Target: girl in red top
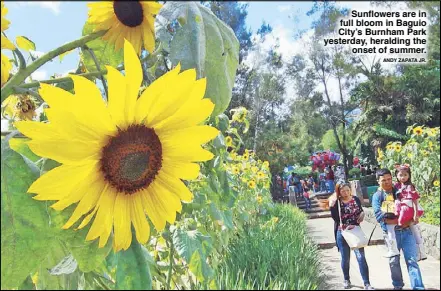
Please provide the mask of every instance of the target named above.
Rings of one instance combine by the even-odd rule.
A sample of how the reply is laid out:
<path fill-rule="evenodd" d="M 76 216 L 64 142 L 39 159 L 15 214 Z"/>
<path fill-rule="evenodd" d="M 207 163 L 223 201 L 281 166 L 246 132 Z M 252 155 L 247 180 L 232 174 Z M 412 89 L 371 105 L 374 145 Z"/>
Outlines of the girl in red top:
<path fill-rule="evenodd" d="M 424 248 L 424 243 L 418 226 L 416 225 L 419 219 L 424 213 L 423 209 L 419 207 L 418 200 L 420 196 L 411 181 L 411 170 L 409 165 L 405 164 L 403 165 L 396 166 L 395 174 L 397 178 L 397 182 L 395 186 L 397 193 L 398 200 L 396 202 L 396 215 L 398 215 L 398 225 L 402 225 L 412 220 L 415 222 L 410 227 L 413 233 L 419 248 L 419 260 L 427 259 Z"/>

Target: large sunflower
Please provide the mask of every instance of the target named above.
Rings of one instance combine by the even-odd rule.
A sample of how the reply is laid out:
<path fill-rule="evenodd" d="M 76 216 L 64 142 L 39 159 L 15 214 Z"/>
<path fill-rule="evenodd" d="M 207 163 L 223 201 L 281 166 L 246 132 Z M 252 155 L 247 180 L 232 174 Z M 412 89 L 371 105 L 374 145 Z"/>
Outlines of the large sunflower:
<path fill-rule="evenodd" d="M 167 222 L 174 223 L 177 212 L 181 211 L 181 201 L 192 201 L 192 194 L 180 179 L 194 179 L 198 176 L 200 168 L 195 162 L 211 160 L 214 155 L 200 146 L 216 137 L 219 131 L 211 126 L 200 125 L 212 112 L 214 105 L 209 99 L 203 99 L 206 87 L 206 79 L 196 80 L 196 71 L 192 69 L 180 72 L 180 65 L 151 84 L 138 98 L 138 94 L 142 79 L 142 68 L 138 57 L 132 45 L 124 41 L 125 76 L 108 65 L 109 100 L 106 106 L 96 85 L 84 77 L 72 75 L 75 95 L 51 85 L 41 84 L 40 94 L 50 107 L 46 112 L 49 123 L 22 121 L 14 123 L 21 132 L 32 139 L 28 144 L 32 151 L 38 155 L 58 161 L 63 164 L 43 175 L 30 186 L 28 193 L 37 193 L 35 200 L 58 200 L 51 206 L 57 210 L 62 210 L 74 203 L 79 204 L 63 228 L 70 228 L 83 216 L 79 229 L 95 218 L 85 240 L 93 240 L 100 237 L 99 246 L 105 245 L 113 228 L 115 251 L 128 248 L 131 243 L 131 223 L 135 229 L 137 240 L 142 243 L 148 241 L 150 230 L 145 213 L 158 231 L 163 230 Z"/>
<path fill-rule="evenodd" d="M 104 1 L 96 3 L 88 3 L 90 9 L 88 22 L 95 25 L 95 31 L 104 30 L 108 30 L 103 38 L 108 41 L 115 44 L 116 51 L 122 48 L 124 39 L 127 39 L 134 47 L 139 56 L 141 52 L 141 47 L 143 43 L 145 49 L 151 53 L 155 50 L 154 16 L 161 10 L 162 5 L 156 2 L 144 1 Z"/>
<path fill-rule="evenodd" d="M 12 42 L 3 35 L 3 30 L 4 32 L 8 28 L 10 23 L 5 17 L 8 11 L 3 2 L 1 2 L 1 49 L 15 49 L 15 47 Z M 9 78 L 9 73 L 12 68 L 12 64 L 10 62 L 8 57 L 2 53 L 1 54 L 1 85 L 2 87 L 4 83 L 6 83 Z"/>

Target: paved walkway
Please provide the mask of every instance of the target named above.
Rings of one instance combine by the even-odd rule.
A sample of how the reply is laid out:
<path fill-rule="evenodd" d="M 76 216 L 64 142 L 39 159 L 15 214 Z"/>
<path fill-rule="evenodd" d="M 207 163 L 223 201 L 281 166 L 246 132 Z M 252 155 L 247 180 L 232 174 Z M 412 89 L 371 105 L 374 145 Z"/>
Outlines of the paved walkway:
<path fill-rule="evenodd" d="M 332 218 L 320 218 L 318 219 L 309 219 L 307 223 L 310 235 L 320 248 L 320 255 L 321 259 L 322 273 L 325 278 L 325 282 L 321 289 L 326 290 L 342 290 L 343 275 L 340 265 L 340 254 L 335 246 L 335 241 L 333 231 L 333 222 Z M 390 269 L 388 263 L 388 259 L 383 257 L 386 252 L 386 248 L 383 244 L 381 235 L 381 231 L 377 225 L 372 237 L 372 242 L 377 245 L 370 245 L 365 250 L 370 273 L 370 279 L 372 286 L 378 290 L 389 290 L 393 288 L 390 276 Z M 424 283 L 427 290 L 440 290 L 440 261 L 430 257 L 428 259 L 419 263 L 422 273 Z M 351 290 L 360 290 L 364 288 L 355 256 L 352 252 L 350 269 L 351 281 L 354 286 Z M 405 289 L 410 289 L 409 278 L 403 256 L 401 256 L 401 264 L 405 285 Z M 363 222 L 361 226 L 367 235 L 370 235 L 374 227 L 372 223 Z"/>

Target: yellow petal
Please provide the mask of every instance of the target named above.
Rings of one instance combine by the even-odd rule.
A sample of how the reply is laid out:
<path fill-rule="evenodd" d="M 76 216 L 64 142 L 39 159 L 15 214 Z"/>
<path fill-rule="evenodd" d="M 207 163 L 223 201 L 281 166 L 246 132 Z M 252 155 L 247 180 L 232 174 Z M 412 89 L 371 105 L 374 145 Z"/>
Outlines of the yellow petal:
<path fill-rule="evenodd" d="M 136 119 L 135 119 L 137 123 L 141 123 L 145 118 L 151 111 L 152 105 L 155 103 L 172 80 L 174 80 L 180 71 L 180 63 L 174 69 L 168 72 L 160 77 L 147 87 L 143 92 L 137 102 L 136 107 Z"/>
<path fill-rule="evenodd" d="M 84 77 L 80 76 L 73 75 L 69 75 L 72 79 L 74 83 L 74 86 L 76 101 L 74 105 L 76 110 L 80 110 L 80 116 L 87 116 L 89 122 L 93 122 L 95 126 L 101 127 L 102 132 L 105 133 L 113 132 L 115 129 L 115 124 L 113 123 L 104 101 L 102 98 L 101 93 L 97 86 L 91 81 Z M 91 120 L 92 117 L 96 117 Z"/>
<path fill-rule="evenodd" d="M 156 177 L 158 182 L 159 183 L 165 188 L 166 188 L 171 192 L 178 196 L 181 200 L 188 202 L 192 201 L 193 199 L 193 195 L 191 192 L 185 185 L 181 180 L 171 175 L 167 172 L 163 170 L 161 170 Z"/>
<path fill-rule="evenodd" d="M 85 164 L 76 166 L 72 165 L 62 165 L 53 169 L 49 171 L 44 174 L 39 178 L 28 188 L 28 193 L 46 194 L 44 193 L 60 193 L 60 197 L 69 194 L 79 182 L 83 180 L 89 175 L 91 175 L 95 167 L 94 163 Z"/>
<path fill-rule="evenodd" d="M 40 83 L 40 86 L 39 93 L 45 102 L 52 108 L 61 109 L 65 109 L 66 105 L 70 106 L 74 103 L 75 103 L 74 95 L 69 92 L 55 86 L 43 83 Z"/>
<path fill-rule="evenodd" d="M 14 50 L 15 48 L 14 44 L 7 38 L 3 35 L 1 35 L 1 49 L 7 49 Z"/>
<path fill-rule="evenodd" d="M 157 101 L 153 105 L 150 112 L 147 117 L 146 122 L 147 126 L 154 126 L 157 122 L 162 120 L 174 114 L 187 100 L 189 95 L 192 90 L 195 83 L 196 76 L 196 72 L 194 69 L 190 69 L 183 72 L 174 78 L 167 86 L 165 90 L 163 90 L 162 94 L 158 96 Z"/>
<path fill-rule="evenodd" d="M 43 139 L 47 139 L 60 138 L 59 134 L 56 132 L 51 124 L 39 122 L 31 121 L 16 121 L 15 123 L 14 121 L 14 126 L 24 135 L 32 139 L 39 138 Z"/>
<path fill-rule="evenodd" d="M 100 197 L 96 207 L 98 208 L 96 216 L 94 221 L 86 237 L 86 240 L 91 240 L 96 239 L 99 235 L 104 239 L 100 240 L 100 246 L 102 242 L 105 245 L 110 234 L 113 223 L 112 219 L 113 217 L 114 206 L 116 194 L 110 186 L 106 185 L 103 190 Z"/>
<path fill-rule="evenodd" d="M 158 183 L 154 181 L 149 187 L 148 189 L 142 192 L 143 204 L 145 211 L 157 230 L 159 231 L 163 230 L 165 226 L 167 221 L 170 223 L 174 223 L 176 216 L 176 211 L 180 211 L 182 208 L 182 206 L 179 198 L 168 190 Z"/>
<path fill-rule="evenodd" d="M 142 69 L 141 64 L 139 58 L 132 45 L 126 40 L 124 42 L 124 60 L 127 84 L 126 85 L 126 96 L 125 109 L 126 119 L 129 124 L 133 122 L 135 113 L 135 107 L 138 96 L 138 94 L 143 77 Z"/>
<path fill-rule="evenodd" d="M 178 110 L 175 114 L 164 120 L 160 122 L 154 126 L 155 130 L 171 130 L 188 127 L 194 126 L 199 124 L 209 117 L 215 107 L 211 100 L 207 99 L 202 99 L 201 101 L 195 102 L 192 104 L 187 103 Z"/>
<path fill-rule="evenodd" d="M 127 246 L 128 239 L 131 243 L 131 229 L 130 202 L 130 198 L 126 194 L 122 193 L 118 193 L 115 203 L 114 210 L 114 246 L 115 252 L 122 249 L 126 249 L 130 246 L 130 242 Z"/>
<path fill-rule="evenodd" d="M 144 26 L 143 33 L 143 43 L 144 47 L 149 53 L 153 53 L 153 52 L 155 48 L 155 37 L 154 30 L 149 29 L 151 28 L 145 28 Z M 146 17 L 145 16 L 144 21 L 147 22 L 147 26 L 151 26 L 148 17 Z"/>
<path fill-rule="evenodd" d="M 97 180 L 91 184 L 88 191 L 80 201 L 75 210 L 70 218 L 63 227 L 63 229 L 67 229 L 71 227 L 81 216 L 89 212 L 92 208 L 96 208 L 97 203 L 104 189 L 105 185 L 101 180 Z"/>
<path fill-rule="evenodd" d="M 124 76 L 117 70 L 110 66 L 106 66 L 108 73 L 107 72 L 108 84 L 108 90 L 109 94 L 108 107 L 110 114 L 115 124 L 116 124 L 120 127 L 126 125 L 124 113 L 125 109 L 126 89 L 126 81 Z"/>
<path fill-rule="evenodd" d="M 88 120 L 82 119 L 77 118 L 73 113 L 65 110 L 48 108 L 49 109 L 45 109 L 45 113 L 52 126 L 54 133 L 58 133 L 58 135 L 68 139 L 76 139 L 87 142 L 98 142 L 103 140 L 104 136 L 98 134 L 97 131 L 91 128 L 91 124 Z M 36 138 L 40 138 L 38 135 Z"/>
<path fill-rule="evenodd" d="M 163 133 L 158 131 L 157 133 L 162 143 L 175 143 L 180 144 L 184 141 L 190 141 L 194 144 L 203 144 L 208 142 L 212 140 L 219 134 L 219 130 L 213 127 L 204 125 L 205 126 L 198 126 L 190 127 L 168 131 Z"/>
<path fill-rule="evenodd" d="M 161 171 L 165 171 L 172 176 L 180 178 L 180 179 L 191 180 L 197 179 L 199 175 L 200 170 L 200 166 L 198 164 L 187 162 L 178 161 L 173 159 L 169 159 L 164 157 L 162 163 L 162 167 Z"/>
<path fill-rule="evenodd" d="M 144 244 L 148 241 L 150 234 L 150 228 L 145 215 L 142 203 L 141 193 L 133 194 L 130 200 L 131 206 L 131 219 L 136 232 L 136 237 L 139 243 Z"/>
<path fill-rule="evenodd" d="M 199 162 L 211 160 L 214 156 L 212 153 L 204 149 L 200 146 L 186 143 L 185 146 L 179 146 L 174 143 L 172 144 L 162 143 L 163 157 L 169 159 L 175 159 L 181 161 L 194 162 L 201 161 Z"/>
<path fill-rule="evenodd" d="M 85 100 L 78 95 L 74 95 L 64 90 L 48 84 L 41 83 L 39 93 L 52 109 L 63 112 L 70 111 L 75 117 L 75 123 L 79 123 L 82 128 L 87 128 L 94 132 L 96 136 L 112 135 L 116 131 L 116 127 L 111 120 L 106 108 L 101 108 L 104 104 L 102 100 L 97 102 Z M 76 87 L 81 94 L 86 94 L 82 88 L 82 84 L 86 84 L 85 91 L 86 89 L 96 87 L 91 81 L 84 82 L 85 78 L 76 76 Z M 96 90 L 92 90 L 90 94 L 96 93 Z M 95 96 L 95 98 L 101 98 L 99 93 L 99 96 Z M 93 100 L 94 98 L 89 98 Z"/>
<path fill-rule="evenodd" d="M 144 2 L 140 2 L 143 7 L 143 10 L 148 12 L 149 13 L 154 15 L 158 14 L 159 10 L 161 9 L 163 5 L 157 2 L 151 1 L 142 1 Z"/>
<path fill-rule="evenodd" d="M 89 224 L 92 219 L 95 215 L 97 211 L 97 208 L 93 208 L 95 209 L 90 213 L 87 215 L 86 216 L 81 223 L 75 230 L 79 230 L 83 228 Z"/>
<path fill-rule="evenodd" d="M 28 142 L 29 148 L 36 154 L 42 157 L 50 158 L 64 164 L 68 164 L 73 165 L 78 164 L 82 164 L 87 161 L 96 161 L 100 159 L 101 153 L 101 148 L 98 143 L 92 142 L 87 143 L 79 140 L 55 139 L 48 140 L 33 140 Z"/>
<path fill-rule="evenodd" d="M 92 184 L 100 177 L 96 174 L 99 170 L 98 163 L 92 173 L 88 175 L 75 186 L 72 191 L 68 193 L 68 195 L 51 206 L 54 209 L 60 211 L 64 209 L 74 203 L 76 203 L 82 199 L 88 192 Z"/>

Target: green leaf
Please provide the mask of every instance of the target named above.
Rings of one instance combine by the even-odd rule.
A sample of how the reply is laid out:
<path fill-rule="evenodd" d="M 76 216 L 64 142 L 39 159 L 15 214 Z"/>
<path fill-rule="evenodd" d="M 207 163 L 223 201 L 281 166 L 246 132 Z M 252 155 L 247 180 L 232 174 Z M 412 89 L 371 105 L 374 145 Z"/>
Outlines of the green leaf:
<path fill-rule="evenodd" d="M 57 211 L 52 208 L 48 209 L 51 218 L 51 222 L 56 230 L 58 240 L 62 241 L 67 249 L 73 256 L 78 264 L 79 269 L 83 272 L 89 272 L 97 269 L 102 263 L 108 255 L 111 250 L 112 242 L 111 237 L 103 248 L 98 248 L 98 240 L 90 241 L 85 241 L 86 236 L 91 226 L 91 223 L 82 229 L 78 230 L 74 230 L 75 224 L 72 228 L 65 230 L 62 227 L 71 215 L 76 207 L 76 205 L 71 205 L 71 206 L 62 211 Z"/>
<path fill-rule="evenodd" d="M 35 51 L 36 49 L 35 43 L 26 37 L 24 36 L 19 36 L 17 37 L 16 38 L 16 42 L 18 47 L 26 51 L 33 50 Z"/>
<path fill-rule="evenodd" d="M 122 49 L 115 53 L 115 46 L 105 41 L 101 37 L 88 43 L 87 45 L 94 53 L 96 57 L 101 69 L 105 69 L 105 65 L 109 65 L 115 68 L 123 62 L 123 51 Z M 83 58 L 84 64 L 86 68 L 89 72 L 97 70 L 91 54 L 87 51 L 83 49 L 81 54 Z M 86 22 L 83 28 L 83 36 L 89 34 L 93 31 L 93 27 L 90 23 Z"/>
<path fill-rule="evenodd" d="M 39 177 L 39 169 L 23 156 L 10 149 L 9 144 L 9 138 L 6 138 L 1 141 L 1 289 L 7 289 L 16 288 L 25 280 L 27 276 L 35 271 L 47 255 L 48 252 L 56 243 L 52 236 L 52 231 L 49 225 L 49 218 L 47 211 L 46 204 L 32 199 L 32 195 L 27 193 L 28 187 Z"/>
<path fill-rule="evenodd" d="M 206 257 L 211 250 L 211 236 L 205 236 L 200 232 L 198 230 L 186 231 L 180 229 L 176 229 L 173 234 L 173 242 L 178 253 L 189 265 L 191 270 L 198 279 L 198 280 L 203 281 L 210 278 L 213 274 L 213 271 L 207 263 L 206 261 Z"/>
<path fill-rule="evenodd" d="M 10 148 L 24 156 L 33 162 L 39 161 L 40 157 L 34 154 L 29 148 L 27 144 L 27 142 L 31 140 L 28 138 L 12 138 L 9 140 L 9 144 Z"/>
<path fill-rule="evenodd" d="M 116 290 L 152 290 L 152 280 L 150 272 L 149 263 L 151 260 L 147 250 L 145 247 L 139 244 L 135 237 L 133 237 L 131 247 L 127 250 L 121 252 L 118 258 L 116 274 Z"/>
<path fill-rule="evenodd" d="M 195 2 L 166 2 L 159 14 L 168 21 L 163 26 L 166 26 L 178 18 L 183 25 L 176 33 L 171 42 L 170 58 L 174 65 L 180 62 L 183 70 L 196 68 L 198 77 L 207 77 L 207 86 L 205 97 L 210 99 L 216 104 L 212 117 L 224 112 L 230 102 L 237 68 L 239 60 L 239 43 L 232 29 L 220 20 L 207 8 Z"/>
<path fill-rule="evenodd" d="M 205 261 L 205 259 L 201 257 L 200 252 L 194 252 L 191 258 L 191 260 L 189 264 L 189 269 L 195 274 L 199 281 L 204 282 L 204 281 L 212 276 L 214 272 L 213 271 L 207 264 Z"/>

